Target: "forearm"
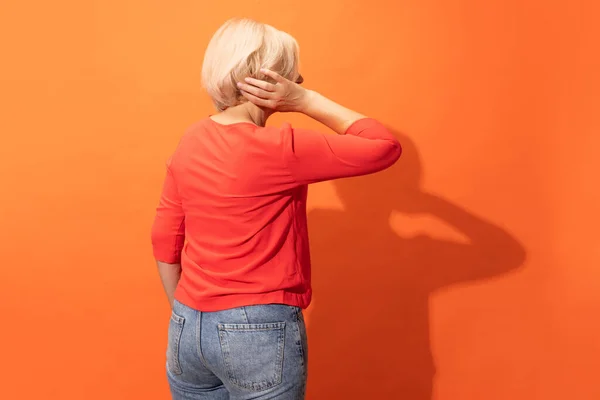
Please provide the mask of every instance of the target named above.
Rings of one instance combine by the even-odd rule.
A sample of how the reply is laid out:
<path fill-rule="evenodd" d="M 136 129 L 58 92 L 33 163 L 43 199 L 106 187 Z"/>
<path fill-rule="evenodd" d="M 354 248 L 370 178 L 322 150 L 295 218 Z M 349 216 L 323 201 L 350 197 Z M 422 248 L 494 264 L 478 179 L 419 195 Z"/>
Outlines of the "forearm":
<path fill-rule="evenodd" d="M 304 114 L 320 122 L 339 134 L 345 134 L 348 128 L 355 122 L 366 117 L 366 116 L 345 107 L 314 91 L 308 90 L 306 95 L 304 104 L 300 111 Z"/>
<path fill-rule="evenodd" d="M 168 298 L 169 303 L 172 308 L 174 298 L 174 294 L 180 278 L 181 276 L 181 263 L 174 264 L 170 264 L 159 261 L 157 261 L 158 270 L 164 290 Z"/>

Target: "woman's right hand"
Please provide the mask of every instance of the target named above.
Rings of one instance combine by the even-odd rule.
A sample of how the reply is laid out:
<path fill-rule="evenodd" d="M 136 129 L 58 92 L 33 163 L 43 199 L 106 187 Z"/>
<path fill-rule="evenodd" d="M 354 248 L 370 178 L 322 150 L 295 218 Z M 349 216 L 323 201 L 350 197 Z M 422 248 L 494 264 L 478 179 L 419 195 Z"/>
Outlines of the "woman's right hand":
<path fill-rule="evenodd" d="M 275 72 L 267 69 L 261 69 L 261 73 L 273 79 L 275 83 L 271 83 L 266 81 L 248 77 L 243 83 L 239 82 L 238 87 L 242 95 L 250 102 L 260 107 L 270 109 L 279 112 L 303 112 L 308 102 L 309 91 L 302 87 L 298 84 L 287 79 Z"/>

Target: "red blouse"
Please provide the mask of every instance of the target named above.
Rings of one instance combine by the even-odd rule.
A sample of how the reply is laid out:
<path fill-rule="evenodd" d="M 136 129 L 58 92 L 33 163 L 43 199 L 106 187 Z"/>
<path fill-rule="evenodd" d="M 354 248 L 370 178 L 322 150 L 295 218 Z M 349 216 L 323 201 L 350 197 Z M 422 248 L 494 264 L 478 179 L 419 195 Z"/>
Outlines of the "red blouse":
<path fill-rule="evenodd" d="M 184 136 L 167 165 L 167 174 L 152 230 L 153 253 L 156 259 L 166 263 L 182 263 L 182 274 L 174 296 L 179 302 L 201 311 L 217 311 L 241 306 L 278 303 L 307 308 L 311 299 L 311 275 L 306 213 L 307 185 L 316 182 L 371 173 L 390 167 L 400 157 L 401 148 L 396 138 L 379 122 L 366 118 L 355 122 L 344 135 L 334 135 L 293 128 L 288 123 L 279 128 L 257 126 L 250 123 L 222 125 L 208 118 L 194 125 Z"/>

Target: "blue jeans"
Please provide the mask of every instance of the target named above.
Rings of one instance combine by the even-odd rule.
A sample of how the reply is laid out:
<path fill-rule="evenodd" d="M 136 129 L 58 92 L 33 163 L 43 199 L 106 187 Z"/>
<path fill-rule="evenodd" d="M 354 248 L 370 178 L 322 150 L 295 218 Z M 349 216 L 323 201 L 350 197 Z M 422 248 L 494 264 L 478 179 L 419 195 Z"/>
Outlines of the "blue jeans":
<path fill-rule="evenodd" d="M 285 305 L 266 305 L 250 306 L 215 312 L 200 312 L 175 301 L 168 331 L 167 374 L 173 400 L 213 399 L 218 400 L 264 400 L 268 399 L 287 400 L 303 400 L 305 395 L 307 372 L 307 345 L 305 325 L 301 309 Z"/>

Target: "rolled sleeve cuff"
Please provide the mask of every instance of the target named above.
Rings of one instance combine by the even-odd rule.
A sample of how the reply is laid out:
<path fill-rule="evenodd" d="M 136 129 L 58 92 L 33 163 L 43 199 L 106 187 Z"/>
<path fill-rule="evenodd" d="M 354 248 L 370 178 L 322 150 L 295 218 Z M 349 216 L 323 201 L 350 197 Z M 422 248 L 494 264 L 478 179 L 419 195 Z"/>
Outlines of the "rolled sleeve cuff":
<path fill-rule="evenodd" d="M 154 246 L 153 251 L 154 258 L 158 261 L 170 264 L 179 264 L 181 261 L 181 250 L 171 249 L 167 248 L 155 247 Z"/>

